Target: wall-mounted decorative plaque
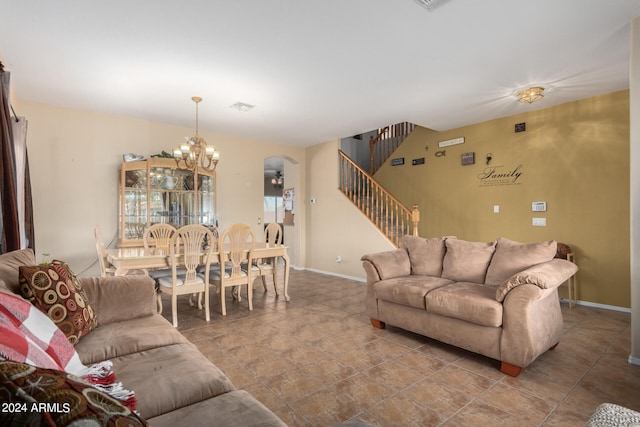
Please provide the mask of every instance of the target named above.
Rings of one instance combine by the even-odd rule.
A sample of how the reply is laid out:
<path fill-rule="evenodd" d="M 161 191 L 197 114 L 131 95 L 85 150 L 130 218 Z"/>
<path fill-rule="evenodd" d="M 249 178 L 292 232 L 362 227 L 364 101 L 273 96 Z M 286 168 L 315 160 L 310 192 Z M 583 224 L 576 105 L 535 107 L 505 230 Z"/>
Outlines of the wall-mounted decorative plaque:
<path fill-rule="evenodd" d="M 391 164 L 393 166 L 403 165 L 404 163 L 404 158 L 394 158 L 396 159 L 392 159 Z"/>
<path fill-rule="evenodd" d="M 475 164 L 475 152 L 466 152 L 468 153 L 463 153 L 461 156 L 461 164 L 464 165 L 471 165 Z"/>

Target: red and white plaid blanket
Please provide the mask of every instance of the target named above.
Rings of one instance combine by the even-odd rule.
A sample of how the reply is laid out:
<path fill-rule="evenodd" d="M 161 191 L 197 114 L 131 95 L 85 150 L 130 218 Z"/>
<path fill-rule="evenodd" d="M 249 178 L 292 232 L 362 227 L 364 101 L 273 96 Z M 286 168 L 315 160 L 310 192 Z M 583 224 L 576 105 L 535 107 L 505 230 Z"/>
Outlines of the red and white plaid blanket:
<path fill-rule="evenodd" d="M 134 392 L 123 389 L 122 384 L 115 382 L 116 378 L 110 361 L 106 361 L 87 367 L 81 361 L 74 347 L 59 328 L 48 317 L 29 302 L 17 296 L 0 291 L 0 358 L 16 362 L 29 364 L 40 368 L 60 370 L 78 376 L 119 400 L 130 409 L 135 410 L 136 402 Z"/>

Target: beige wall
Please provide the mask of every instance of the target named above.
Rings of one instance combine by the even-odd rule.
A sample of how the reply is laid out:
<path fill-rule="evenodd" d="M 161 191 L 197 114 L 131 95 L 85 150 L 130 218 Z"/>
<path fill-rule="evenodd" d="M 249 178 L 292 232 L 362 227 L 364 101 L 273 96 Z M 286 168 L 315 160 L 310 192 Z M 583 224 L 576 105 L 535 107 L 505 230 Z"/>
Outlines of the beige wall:
<path fill-rule="evenodd" d="M 360 259 L 363 254 L 393 249 L 392 245 L 381 234 L 351 203 L 338 189 L 338 154 L 339 142 L 335 140 L 307 148 L 305 173 L 307 182 L 306 217 L 308 226 L 306 230 L 307 252 L 307 268 L 349 277 L 365 278 Z M 343 260 L 339 263 L 335 261 L 338 255 Z M 316 200 L 315 204 L 309 203 L 312 198 Z"/>
<path fill-rule="evenodd" d="M 192 135 L 195 130 L 136 119 L 65 108 L 19 100 L 14 103 L 19 114 L 28 117 L 28 147 L 33 196 L 36 248 L 36 254 L 50 253 L 52 258 L 65 259 L 77 273 L 94 274 L 98 272 L 93 234 L 93 226 L 100 223 L 106 242 L 110 242 L 117 234 L 117 200 L 118 170 L 123 154 L 130 152 L 147 156 L 171 149 L 187 135 Z M 263 215 L 263 159 L 275 155 L 286 156 L 299 164 L 304 164 L 304 148 L 201 131 L 200 135 L 222 152 L 222 159 L 217 169 L 218 178 L 217 197 L 220 227 L 224 227 L 234 222 L 243 222 L 253 225 L 257 233 L 262 233 L 262 226 L 257 223 Z M 296 257 L 295 261 L 304 264 L 304 259 Z M 294 184 L 301 178 L 290 177 Z M 298 230 L 297 240 L 303 238 Z"/>
<path fill-rule="evenodd" d="M 629 91 L 615 93 L 443 132 L 418 128 L 393 157 L 405 157 L 405 165 L 392 167 L 387 163 L 375 176 L 406 205 L 417 203 L 422 211 L 420 234 L 424 236 L 456 235 L 460 238 L 476 241 L 489 241 L 502 236 L 525 243 L 553 239 L 569 244 L 575 252 L 580 271 L 578 275 L 578 296 L 580 300 L 621 307 L 630 307 L 629 242 Z M 521 175 L 513 185 L 483 185 L 479 177 L 486 169 L 486 153 L 492 153 L 491 167 L 496 165 L 498 173 L 512 172 L 520 166 Z M 439 142 L 459 137 L 466 138 L 463 144 L 446 147 L 446 156 L 435 157 Z M 461 166 L 461 153 L 475 152 L 475 165 Z M 535 201 L 547 201 L 547 212 L 531 212 L 531 204 Z M 532 217 L 546 217 L 547 227 L 532 227 Z M 514 124 L 526 121 L 526 132 L 514 133 Z M 425 157 L 425 165 L 411 166 L 411 159 Z M 500 214 L 493 213 L 493 205 L 500 205 Z"/>

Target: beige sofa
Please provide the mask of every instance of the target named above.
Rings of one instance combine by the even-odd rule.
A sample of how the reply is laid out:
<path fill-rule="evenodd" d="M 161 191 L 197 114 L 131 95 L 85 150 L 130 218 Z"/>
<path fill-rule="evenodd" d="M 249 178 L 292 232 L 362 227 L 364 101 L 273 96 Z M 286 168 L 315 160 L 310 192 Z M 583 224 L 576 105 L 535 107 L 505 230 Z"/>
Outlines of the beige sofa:
<path fill-rule="evenodd" d="M 518 243 L 502 237 L 490 243 L 464 241 L 453 237 L 424 238 L 416 236 L 405 236 L 403 249 L 365 255 L 361 259 L 367 275 L 366 308 L 374 327 L 384 328 L 386 323 L 501 361 L 501 371 L 515 377 L 541 354 L 557 345 L 564 329 L 557 288 L 577 271 L 577 266 L 572 262 L 556 258 L 557 243 L 553 241 L 530 244 Z"/>
<path fill-rule="evenodd" d="M 135 391 L 138 413 L 153 426 L 280 426 L 286 426 L 279 418 L 246 391 L 236 389 L 227 377 L 165 319 L 157 313 L 154 281 L 146 276 L 126 276 L 118 277 L 80 278 L 81 284 L 97 316 L 98 326 L 81 338 L 75 347 L 83 363 L 87 365 L 110 359 L 118 381 L 122 382 L 124 388 Z M 0 255 L 0 287 L 2 291 L 19 294 L 18 266 L 36 264 L 32 250 L 22 250 Z"/>

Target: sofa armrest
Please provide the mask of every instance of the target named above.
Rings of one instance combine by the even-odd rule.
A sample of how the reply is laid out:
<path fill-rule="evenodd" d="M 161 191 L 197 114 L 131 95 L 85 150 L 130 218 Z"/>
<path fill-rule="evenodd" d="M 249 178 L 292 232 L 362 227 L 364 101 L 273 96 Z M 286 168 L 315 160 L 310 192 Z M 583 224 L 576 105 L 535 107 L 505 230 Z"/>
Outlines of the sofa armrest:
<path fill-rule="evenodd" d="M 102 325 L 129 319 L 151 316 L 157 314 L 157 301 L 154 280 L 146 275 L 99 277 L 79 277 L 80 282 L 97 316 L 98 325 Z"/>
<path fill-rule="evenodd" d="M 411 266 L 409 256 L 406 249 L 403 248 L 394 250 L 370 254 L 362 255 L 363 266 L 367 274 L 367 283 L 371 284 L 381 280 L 397 277 L 407 276 L 411 274 Z"/>
<path fill-rule="evenodd" d="M 518 286 L 526 284 L 531 284 L 543 289 L 555 289 L 561 285 L 578 271 L 578 267 L 574 263 L 561 259 L 557 258 L 531 267 L 512 276 L 497 287 L 496 292 L 496 301 L 503 302 L 507 294 L 513 289 Z"/>

